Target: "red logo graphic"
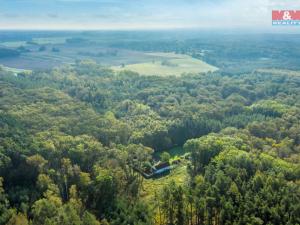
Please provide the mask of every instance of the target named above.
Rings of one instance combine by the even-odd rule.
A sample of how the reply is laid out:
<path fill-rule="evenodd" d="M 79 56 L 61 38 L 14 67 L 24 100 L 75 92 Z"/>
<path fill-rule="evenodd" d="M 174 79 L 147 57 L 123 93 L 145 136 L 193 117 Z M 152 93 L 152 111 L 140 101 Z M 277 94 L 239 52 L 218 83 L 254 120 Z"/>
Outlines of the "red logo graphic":
<path fill-rule="evenodd" d="M 272 10 L 272 19 L 273 21 L 279 20 L 283 21 L 281 20 L 300 20 L 300 10 Z"/>

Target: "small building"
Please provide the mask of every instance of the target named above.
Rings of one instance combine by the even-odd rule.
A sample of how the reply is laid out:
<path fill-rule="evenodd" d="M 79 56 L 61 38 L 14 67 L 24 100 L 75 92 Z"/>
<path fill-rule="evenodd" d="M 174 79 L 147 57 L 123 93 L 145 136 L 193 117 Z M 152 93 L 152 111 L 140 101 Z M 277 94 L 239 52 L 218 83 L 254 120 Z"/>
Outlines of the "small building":
<path fill-rule="evenodd" d="M 171 170 L 171 166 L 169 162 L 159 162 L 159 163 L 155 165 L 150 168 L 148 168 L 145 170 L 144 171 L 138 170 L 144 177 L 148 179 L 149 178 L 169 172 Z"/>
<path fill-rule="evenodd" d="M 163 162 L 165 163 L 160 163 L 153 168 L 155 168 L 153 172 L 154 175 L 158 175 L 171 170 L 171 167 L 169 162 Z"/>

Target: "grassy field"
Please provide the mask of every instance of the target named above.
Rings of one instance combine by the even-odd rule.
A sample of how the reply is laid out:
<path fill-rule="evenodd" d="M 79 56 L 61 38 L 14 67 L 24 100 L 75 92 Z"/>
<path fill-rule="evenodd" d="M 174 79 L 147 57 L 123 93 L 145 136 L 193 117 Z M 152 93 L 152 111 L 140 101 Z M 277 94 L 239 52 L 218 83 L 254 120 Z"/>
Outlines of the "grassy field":
<path fill-rule="evenodd" d="M 141 197 L 147 201 L 151 201 L 154 197 L 156 192 L 158 194 L 164 186 L 168 184 L 173 180 L 176 184 L 180 185 L 184 185 L 187 181 L 187 171 L 185 163 L 183 163 L 176 168 L 171 171 L 170 174 L 157 178 L 145 179 L 143 185 L 143 190 L 141 194 Z"/>
<path fill-rule="evenodd" d="M 185 73 L 203 73 L 219 69 L 202 61 L 198 59 L 195 59 L 190 56 L 186 55 L 170 53 L 146 53 L 154 58 L 153 60 L 148 62 L 132 64 L 121 66 L 115 66 L 111 68 L 116 71 L 121 71 L 128 70 L 136 72 L 143 75 L 150 75 L 169 76 L 173 75 L 175 76 L 179 76 Z"/>

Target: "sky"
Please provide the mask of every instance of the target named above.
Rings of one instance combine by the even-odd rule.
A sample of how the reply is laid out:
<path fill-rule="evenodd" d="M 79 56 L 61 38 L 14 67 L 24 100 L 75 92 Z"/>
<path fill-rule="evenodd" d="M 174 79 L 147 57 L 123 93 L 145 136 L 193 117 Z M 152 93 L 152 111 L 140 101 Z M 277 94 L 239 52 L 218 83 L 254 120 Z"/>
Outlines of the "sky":
<path fill-rule="evenodd" d="M 162 29 L 185 28 L 218 28 L 267 29 L 271 27 L 271 13 L 272 9 L 300 9 L 300 0 L 0 0 L 0 29 L 31 29 L 78 30 L 125 29 Z M 300 30 L 300 26 L 293 28 Z"/>

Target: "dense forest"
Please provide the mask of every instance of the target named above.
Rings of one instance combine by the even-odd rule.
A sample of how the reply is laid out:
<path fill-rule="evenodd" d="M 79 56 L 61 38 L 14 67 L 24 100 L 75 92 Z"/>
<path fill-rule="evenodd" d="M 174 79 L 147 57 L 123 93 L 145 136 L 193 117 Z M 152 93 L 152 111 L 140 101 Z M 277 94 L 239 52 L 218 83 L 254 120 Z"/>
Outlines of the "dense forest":
<path fill-rule="evenodd" d="M 47 71 L 37 71 L 15 74 L 0 68 L 0 225 L 152 225 L 211 225 L 232 224 L 267 225 L 300 224 L 300 73 L 282 70 L 257 70 L 250 73 L 227 74 L 223 72 L 200 74 L 186 74 L 179 77 L 142 76 L 128 71 L 117 73 L 90 61 L 79 61 L 75 64 Z M 174 180 L 153 195 L 152 200 L 145 200 L 141 195 L 146 180 L 136 168 L 145 168 L 153 159 L 153 154 L 180 146 L 188 155 L 186 182 L 182 185 Z"/>

